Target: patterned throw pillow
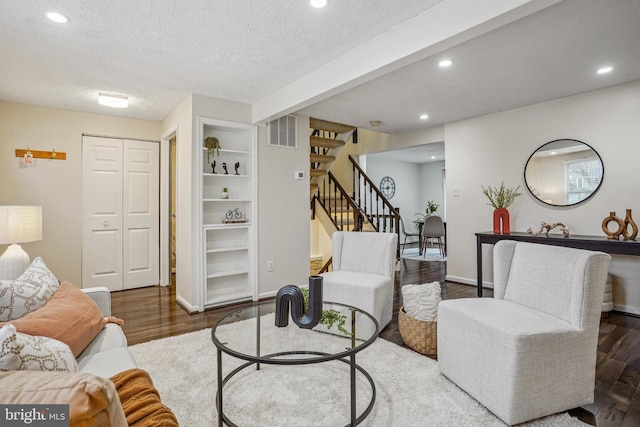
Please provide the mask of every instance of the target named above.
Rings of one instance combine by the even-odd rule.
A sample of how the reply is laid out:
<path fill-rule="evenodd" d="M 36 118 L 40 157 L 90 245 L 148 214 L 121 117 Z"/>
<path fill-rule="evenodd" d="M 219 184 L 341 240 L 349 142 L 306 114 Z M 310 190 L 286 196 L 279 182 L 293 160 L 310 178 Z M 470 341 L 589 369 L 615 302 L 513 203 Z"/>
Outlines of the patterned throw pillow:
<path fill-rule="evenodd" d="M 425 321 L 436 321 L 439 302 L 441 301 L 441 288 L 440 283 L 435 282 L 416 285 L 405 285 L 401 288 L 403 300 L 403 305 L 406 313 L 410 316 L 417 319 Z"/>
<path fill-rule="evenodd" d="M 60 285 L 59 282 L 52 272 L 48 269 L 41 257 L 37 257 L 20 277 L 14 280 L 0 280 L 0 321 L 8 321 L 15 320 L 23 316 L 44 306 L 58 289 Z"/>
<path fill-rule="evenodd" d="M 0 371 L 30 370 L 35 371 L 54 371 L 77 372 L 78 368 L 76 360 L 68 345 L 54 339 L 18 333 L 12 324 L 8 324 L 0 329 Z"/>

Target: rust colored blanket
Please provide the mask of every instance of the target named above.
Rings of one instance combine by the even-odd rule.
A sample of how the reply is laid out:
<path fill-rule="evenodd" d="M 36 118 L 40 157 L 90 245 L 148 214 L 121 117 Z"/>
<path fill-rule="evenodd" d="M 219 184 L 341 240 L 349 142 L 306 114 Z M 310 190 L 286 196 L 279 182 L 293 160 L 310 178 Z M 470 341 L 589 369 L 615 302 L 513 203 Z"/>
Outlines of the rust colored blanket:
<path fill-rule="evenodd" d="M 131 369 L 120 373 L 110 378 L 115 385 L 128 423 L 130 427 L 145 427 L 149 426 L 158 427 L 177 427 L 178 423 L 174 414 L 166 405 L 162 404 L 157 390 L 153 385 L 152 381 L 149 375 L 146 371 L 139 369 Z"/>

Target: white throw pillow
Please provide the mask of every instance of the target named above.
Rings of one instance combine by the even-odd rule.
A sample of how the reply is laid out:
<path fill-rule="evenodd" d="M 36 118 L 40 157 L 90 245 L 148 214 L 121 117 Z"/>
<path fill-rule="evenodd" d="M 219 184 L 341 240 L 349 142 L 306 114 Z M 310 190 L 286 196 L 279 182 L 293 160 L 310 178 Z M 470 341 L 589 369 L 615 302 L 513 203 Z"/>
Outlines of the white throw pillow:
<path fill-rule="evenodd" d="M 54 371 L 77 372 L 78 366 L 75 358 L 69 346 L 55 339 L 18 333 L 12 324 L 8 324 L 0 329 L 0 371 L 30 370 L 35 371 Z"/>
<path fill-rule="evenodd" d="M 441 287 L 439 282 L 433 282 L 417 285 L 413 284 L 405 285 L 401 287 L 404 308 L 405 312 L 410 316 L 419 320 L 428 321 L 437 321 L 437 315 L 438 305 L 441 300 Z"/>
<path fill-rule="evenodd" d="M 14 280 L 0 280 L 0 321 L 4 322 L 18 319 L 23 316 L 44 306 L 58 289 L 60 285 L 58 280 L 55 276 L 47 267 L 41 257 L 36 257 L 23 274 Z"/>

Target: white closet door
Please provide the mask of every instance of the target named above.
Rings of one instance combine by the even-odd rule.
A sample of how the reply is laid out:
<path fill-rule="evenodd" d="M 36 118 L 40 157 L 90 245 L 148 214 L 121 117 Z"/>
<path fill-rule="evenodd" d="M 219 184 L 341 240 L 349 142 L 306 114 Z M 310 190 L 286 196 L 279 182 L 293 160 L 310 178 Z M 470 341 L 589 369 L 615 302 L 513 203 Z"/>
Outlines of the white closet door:
<path fill-rule="evenodd" d="M 83 141 L 83 226 L 82 287 L 104 286 L 113 291 L 159 284 L 159 143 L 84 136 Z"/>
<path fill-rule="evenodd" d="M 123 179 L 122 169 L 123 161 L 122 140 L 118 139 L 91 137 L 84 136 L 83 141 L 83 243 L 82 266 L 82 287 L 104 286 L 113 291 L 122 289 L 123 265 L 122 223 Z"/>
<path fill-rule="evenodd" d="M 123 196 L 124 284 L 124 289 L 155 285 L 159 284 L 159 144 L 149 142 L 124 140 L 124 192 Z"/>

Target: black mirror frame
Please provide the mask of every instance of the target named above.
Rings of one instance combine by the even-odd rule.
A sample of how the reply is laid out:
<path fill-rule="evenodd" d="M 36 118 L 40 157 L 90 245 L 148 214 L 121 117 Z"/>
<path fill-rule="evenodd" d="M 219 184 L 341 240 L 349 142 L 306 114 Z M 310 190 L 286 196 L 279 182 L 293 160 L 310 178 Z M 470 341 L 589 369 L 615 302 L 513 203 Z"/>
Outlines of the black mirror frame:
<path fill-rule="evenodd" d="M 528 192 L 538 201 L 546 205 L 561 208 L 574 207 L 591 199 L 600 189 L 604 180 L 605 169 L 603 160 L 599 153 L 590 145 L 582 141 L 569 138 L 561 138 L 559 139 L 553 140 L 546 143 L 537 148 L 528 158 L 524 168 L 523 179 Z M 574 141 L 584 145 L 594 152 L 600 162 L 602 169 L 602 178 L 597 188 L 586 198 L 575 203 L 569 204 L 556 204 L 548 203 L 536 196 L 531 189 L 527 181 L 527 168 L 529 163 L 535 154 L 547 145 L 554 143 L 560 141 Z"/>

